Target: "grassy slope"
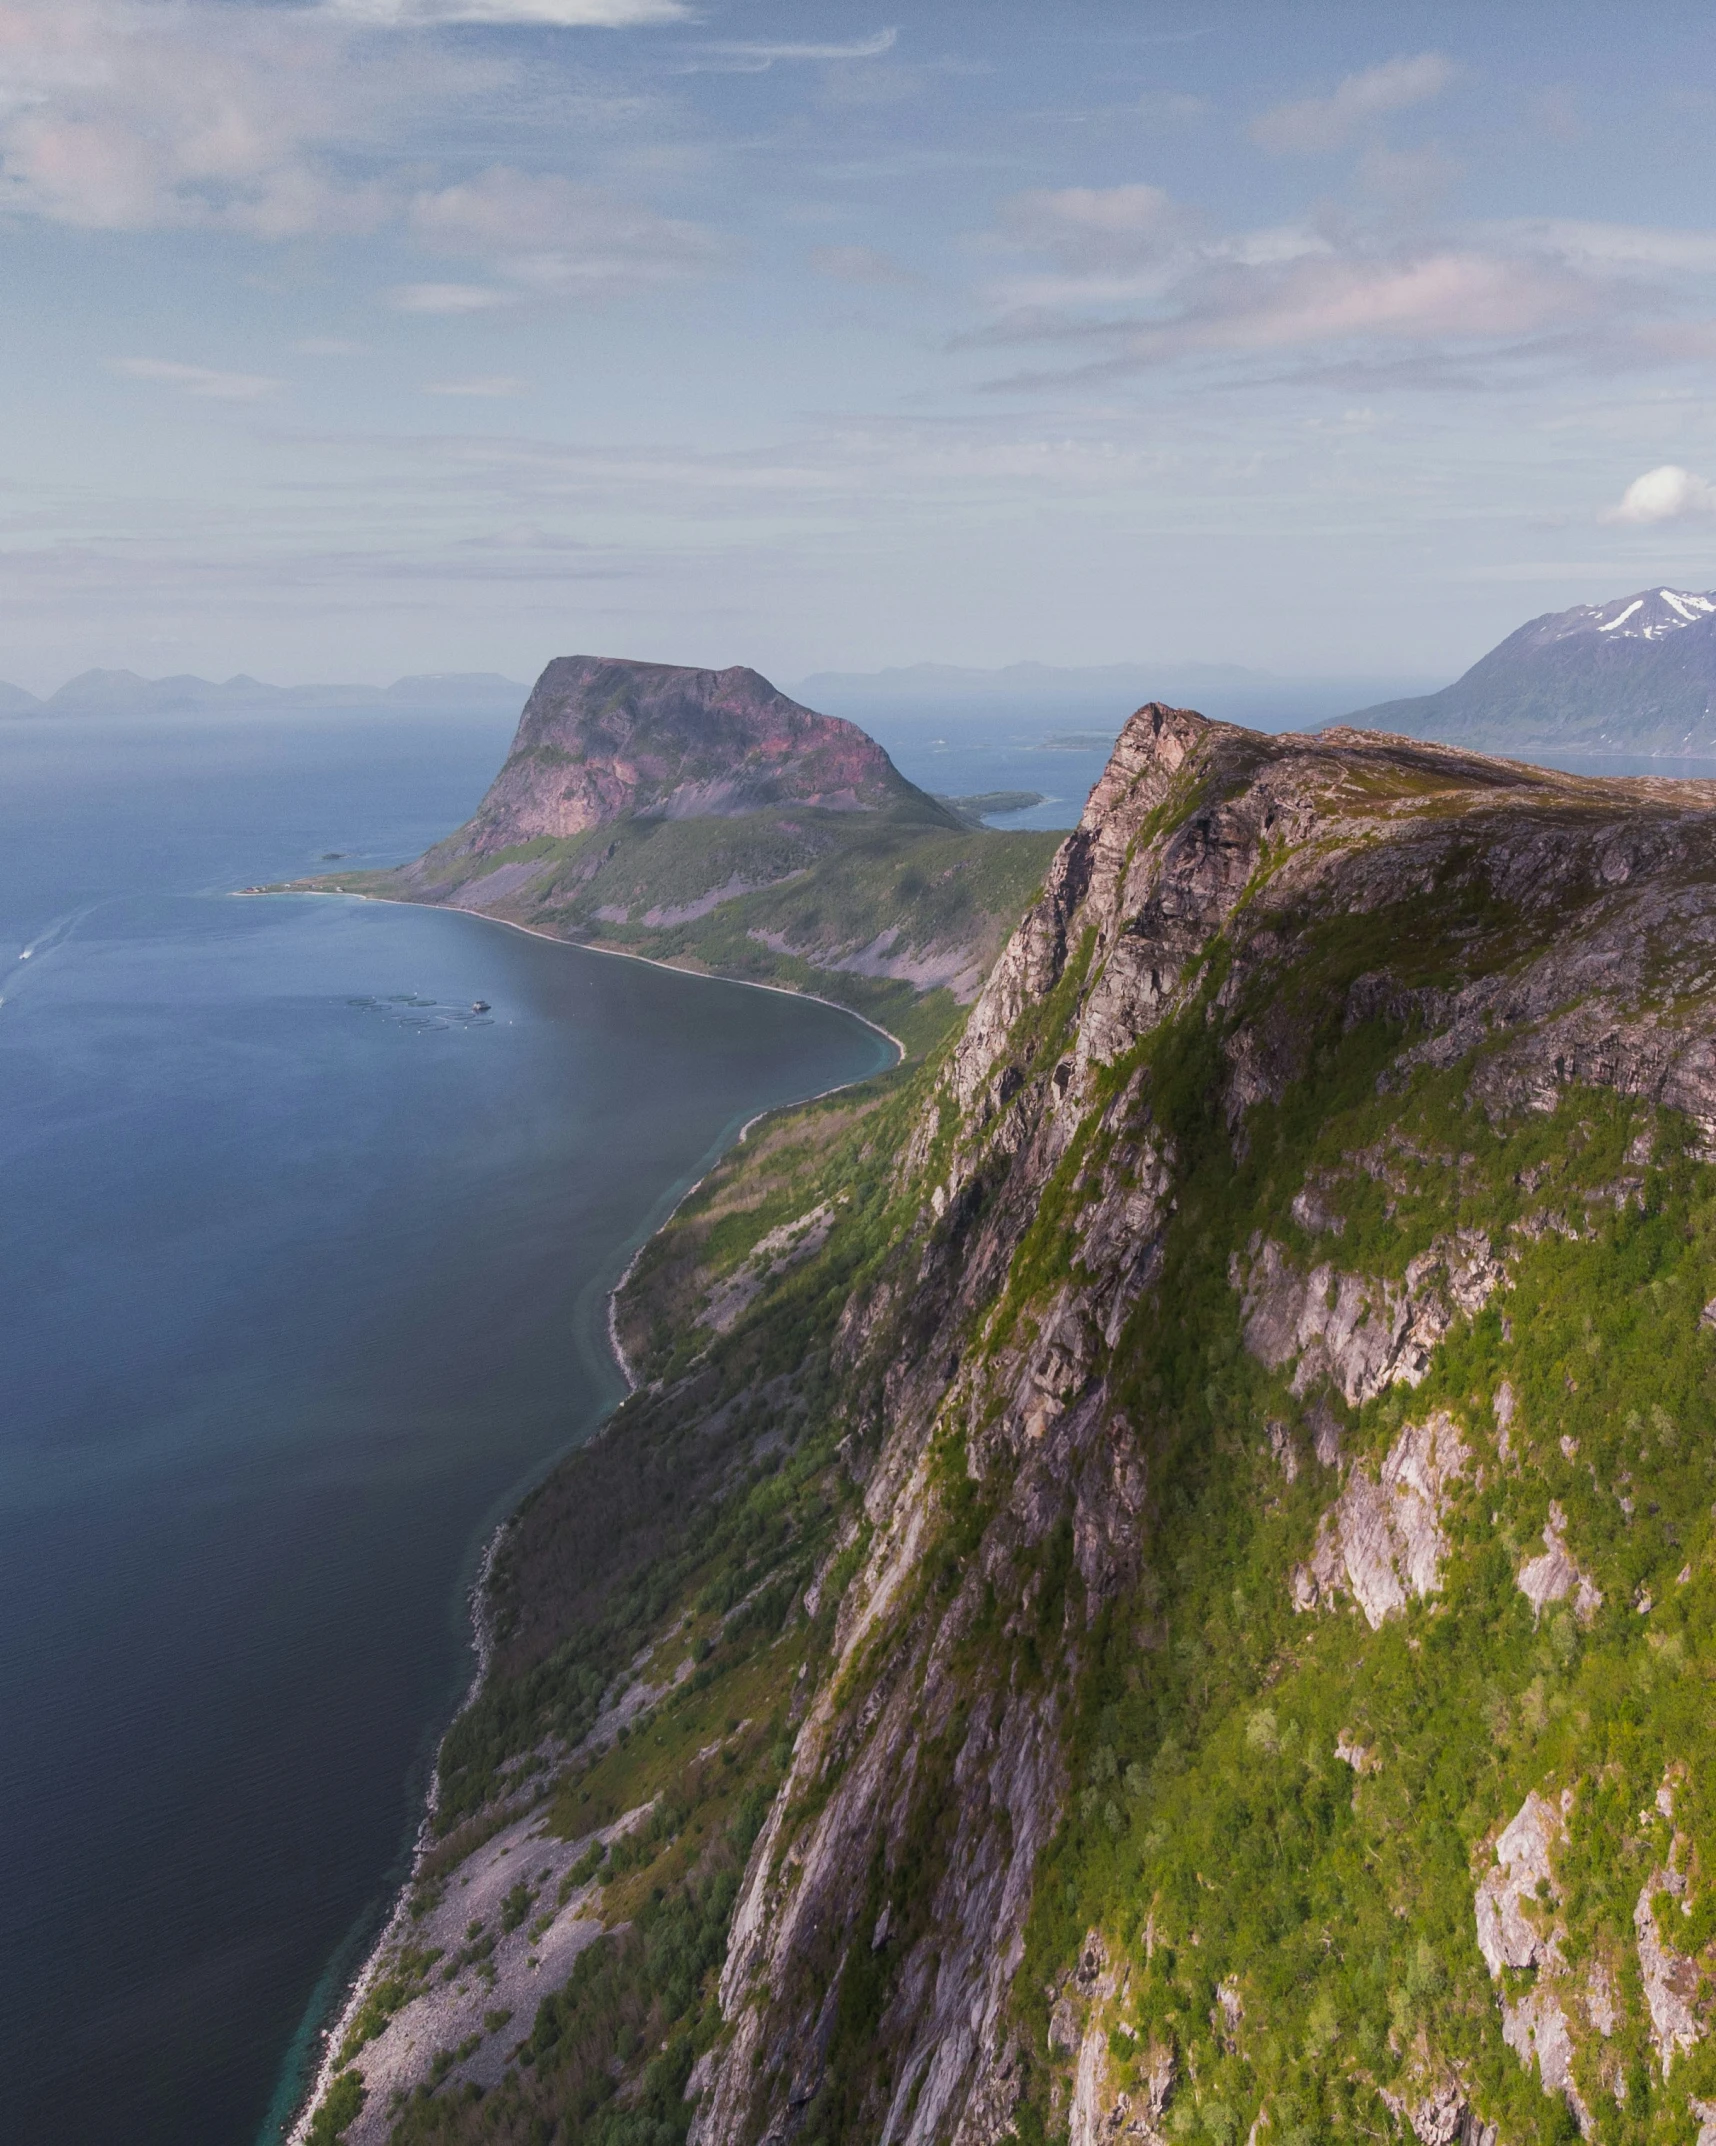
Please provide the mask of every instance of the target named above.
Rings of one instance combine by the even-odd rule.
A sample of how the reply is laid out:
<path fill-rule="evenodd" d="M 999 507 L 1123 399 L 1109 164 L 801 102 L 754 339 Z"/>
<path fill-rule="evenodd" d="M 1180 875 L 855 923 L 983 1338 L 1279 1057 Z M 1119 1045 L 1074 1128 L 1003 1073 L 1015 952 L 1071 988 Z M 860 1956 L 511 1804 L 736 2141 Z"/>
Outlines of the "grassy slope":
<path fill-rule="evenodd" d="M 405 872 L 335 874 L 312 883 L 389 898 L 446 900 L 500 867 L 534 865 L 530 883 L 483 907 L 499 916 L 577 941 L 748 980 L 807 990 L 836 999 L 900 1036 L 914 1055 L 931 1047 L 958 1019 L 958 1004 L 946 988 L 921 989 L 908 979 L 860 975 L 832 966 L 892 927 L 898 931 L 894 954 L 969 946 L 985 970 L 1027 905 L 1061 837 L 1053 833 L 956 827 L 926 802 L 881 813 L 851 814 L 781 807 L 732 819 L 624 820 L 563 840 L 544 839 L 483 857 L 453 858 L 454 839 Z M 757 888 L 681 922 L 645 923 L 647 913 L 688 908 L 734 882 Z M 598 912 L 628 912 L 624 923 Z"/>

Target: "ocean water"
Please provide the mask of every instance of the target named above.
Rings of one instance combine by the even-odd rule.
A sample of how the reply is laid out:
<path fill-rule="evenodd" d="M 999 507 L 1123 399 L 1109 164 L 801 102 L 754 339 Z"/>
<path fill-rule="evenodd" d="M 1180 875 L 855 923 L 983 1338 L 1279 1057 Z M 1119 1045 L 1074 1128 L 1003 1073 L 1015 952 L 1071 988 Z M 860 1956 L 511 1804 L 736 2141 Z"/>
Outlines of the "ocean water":
<path fill-rule="evenodd" d="M 878 1070 L 893 1054 L 878 1035 L 831 1008 L 563 948 L 466 916 L 315 897 L 233 899 L 231 888 L 310 871 L 329 850 L 367 863 L 412 855 L 467 814 L 505 751 L 510 722 L 332 715 L 259 725 L 0 724 L 0 2139 L 85 2146 L 248 2146 L 277 2136 L 323 2007 L 363 1948 L 407 1851 L 435 1737 L 471 1673 L 465 1599 L 485 1535 L 538 1471 L 596 1423 L 620 1393 L 604 1337 L 605 1294 L 639 1240 L 753 1112 Z"/>

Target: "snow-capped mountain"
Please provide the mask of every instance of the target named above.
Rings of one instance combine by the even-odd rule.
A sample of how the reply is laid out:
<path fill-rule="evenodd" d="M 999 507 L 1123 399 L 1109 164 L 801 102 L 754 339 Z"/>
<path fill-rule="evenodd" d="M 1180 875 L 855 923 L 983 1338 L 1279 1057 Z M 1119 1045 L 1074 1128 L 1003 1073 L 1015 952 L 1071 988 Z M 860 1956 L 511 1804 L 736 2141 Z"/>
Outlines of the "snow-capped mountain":
<path fill-rule="evenodd" d="M 1432 695 L 1380 704 L 1345 719 L 1355 725 L 1515 752 L 1543 746 L 1668 757 L 1716 755 L 1716 593 L 1656 587 L 1611 601 L 1544 615 L 1519 628 L 1450 686 Z"/>
<path fill-rule="evenodd" d="M 1698 625 L 1716 614 L 1716 595 L 1685 592 L 1659 588 L 1597 606 L 1582 606 L 1535 621 L 1512 638 L 1514 642 L 1530 635 L 1541 645 L 1581 635 L 1613 636 L 1627 640 L 1657 640 L 1686 627 Z"/>

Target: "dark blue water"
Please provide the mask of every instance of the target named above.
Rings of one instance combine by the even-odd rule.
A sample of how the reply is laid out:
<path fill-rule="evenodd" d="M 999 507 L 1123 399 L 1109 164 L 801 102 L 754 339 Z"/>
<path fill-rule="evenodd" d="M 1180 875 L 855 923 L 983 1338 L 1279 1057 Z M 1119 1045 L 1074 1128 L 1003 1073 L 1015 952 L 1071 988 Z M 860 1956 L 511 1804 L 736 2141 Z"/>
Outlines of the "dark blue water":
<path fill-rule="evenodd" d="M 465 916 L 309 897 L 239 901 L 226 889 L 312 869 L 326 850 L 373 860 L 411 855 L 467 814 L 505 750 L 510 723 L 333 716 L 265 727 L 0 726 L 0 1966 L 0 2139 L 93 2146 L 251 2146 L 283 2113 L 314 2009 L 363 1943 L 407 1845 L 433 1739 L 470 1671 L 464 1599 L 483 1537 L 527 1481 L 614 1403 L 619 1381 L 604 1344 L 604 1296 L 636 1242 L 753 1111 L 875 1071 L 893 1055 L 879 1037 L 833 1009 L 562 948 Z"/>

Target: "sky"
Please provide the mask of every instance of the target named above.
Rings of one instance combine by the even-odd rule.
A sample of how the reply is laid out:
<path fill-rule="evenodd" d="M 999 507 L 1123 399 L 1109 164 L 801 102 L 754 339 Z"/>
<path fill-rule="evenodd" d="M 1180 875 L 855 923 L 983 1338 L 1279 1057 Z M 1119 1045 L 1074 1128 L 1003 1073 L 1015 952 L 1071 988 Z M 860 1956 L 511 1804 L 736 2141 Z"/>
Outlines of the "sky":
<path fill-rule="evenodd" d="M 1716 585 L 1716 28 L 1705 5 L 1319 5 L 1316 0 L 1034 0 L 0 0 L 0 677 L 42 692 L 90 666 L 297 681 L 481 668 L 524 679 L 573 650 L 803 674 L 914 663 L 1236 663 L 1288 674 L 1447 680 L 1527 617 L 1651 585 Z"/>

